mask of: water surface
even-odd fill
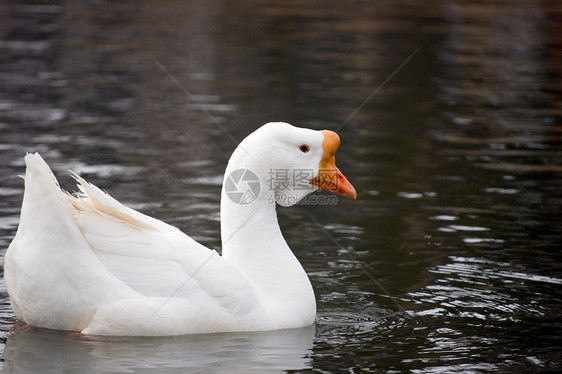
[[[266,121],[281,120],[305,127],[337,130],[342,139],[337,163],[359,192],[358,201],[338,199],[336,205],[306,205],[277,209],[284,235],[310,276],[319,305],[315,328],[263,333],[221,334],[167,338],[92,338],[19,326],[10,308],[5,285],[0,281],[0,325],[5,372],[129,372],[158,371],[223,372],[456,372],[557,372],[562,370],[562,226],[560,221],[562,198],[562,68],[562,10],[556,1],[433,1],[428,4],[403,0],[352,2],[275,2],[168,1],[25,4],[10,1],[0,6],[0,244],[2,257],[16,231],[22,194],[25,152],[41,152],[66,189],[75,189],[67,171],[73,169],[126,204],[181,228],[201,243],[220,250],[219,213],[220,184],[226,163],[237,142]]]

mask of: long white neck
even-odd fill
[[[238,150],[233,155],[226,170],[221,197],[221,220],[222,256],[239,270],[268,302],[288,310],[300,311],[313,317],[315,313],[315,299],[311,284],[303,268],[288,246],[282,234],[278,223],[272,191],[264,187],[267,182],[266,172],[260,172],[252,159]],[[232,200],[225,187],[229,174],[241,168],[254,171],[259,178],[261,186],[258,196],[252,202],[246,201],[242,203]]]
[[[230,200],[223,189],[221,200],[221,220],[222,254],[225,259],[238,268],[255,287],[258,292],[268,295],[274,295],[280,298],[295,298],[296,294],[304,292],[312,293],[312,289],[308,278],[303,268],[288,246],[281,232],[276,215],[275,204],[267,201],[270,196],[260,196],[252,202],[244,205],[238,204]]]

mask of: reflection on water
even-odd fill
[[[369,2],[283,2],[169,1],[25,4],[16,1],[0,4],[0,248],[2,256],[17,228],[22,190],[23,154],[37,150],[52,166],[64,188],[74,189],[66,170],[73,169],[130,206],[175,225],[210,247],[220,248],[218,204],[222,172],[236,143],[260,124],[276,119],[308,127],[338,129],[343,141],[337,161],[358,190],[359,199],[326,206],[304,205],[278,211],[284,234],[310,276],[319,303],[316,330],[153,339],[97,339],[33,329],[10,332],[15,323],[3,281],[0,285],[0,330],[4,345],[4,370],[16,372],[50,368],[54,371],[147,371],[152,368],[255,372],[312,369],[318,372],[348,371],[403,372],[555,372],[561,370],[562,230],[560,218],[562,200],[561,109],[562,14],[557,0],[435,1],[429,3],[385,0]]]
[[[149,338],[118,338],[74,336],[66,332],[57,332],[26,327],[22,327],[20,331],[13,333],[8,340],[4,351],[5,371],[16,373],[50,373],[73,372],[87,373],[112,372],[150,372],[166,370],[173,372],[208,372],[209,368],[214,372],[262,373],[270,371],[299,370],[309,367],[309,357],[315,332],[313,327],[300,329],[255,333],[209,334],[175,337]]]

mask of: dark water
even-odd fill
[[[177,226],[208,246],[220,248],[218,208],[222,173],[236,142],[263,123],[280,119],[303,127],[337,129],[342,139],[337,163],[360,193],[357,201],[339,199],[337,205],[312,205],[278,209],[285,237],[309,273],[319,304],[315,328],[262,333],[208,335],[167,338],[92,338],[16,326],[4,284],[0,282],[0,325],[5,372],[244,372],[300,372],[525,373],[562,371],[562,8],[558,1],[385,1],[354,2],[214,1],[73,2],[44,4],[5,2],[0,6],[0,243],[2,255],[16,231],[22,194],[23,155],[38,150],[53,168],[65,188],[74,189],[66,170],[75,170],[128,205]]]

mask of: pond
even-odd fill
[[[25,152],[39,152],[51,166],[65,190],[77,190],[67,170],[73,170],[129,206],[174,225],[203,244],[221,251],[219,205],[222,176],[228,159],[239,141],[266,121],[286,121],[297,126],[338,131],[342,141],[337,164],[358,191],[358,199],[315,199],[317,203],[277,209],[284,236],[311,278],[319,310],[314,327],[260,333],[216,334],[154,338],[112,338],[79,336],[20,325],[13,314],[3,279],[0,283],[0,332],[5,372],[256,372],[362,372],[399,373],[558,372],[562,371],[562,9],[556,0],[478,1],[272,1],[99,1],[95,2],[3,2],[0,11],[0,260],[17,230],[22,196]]]

